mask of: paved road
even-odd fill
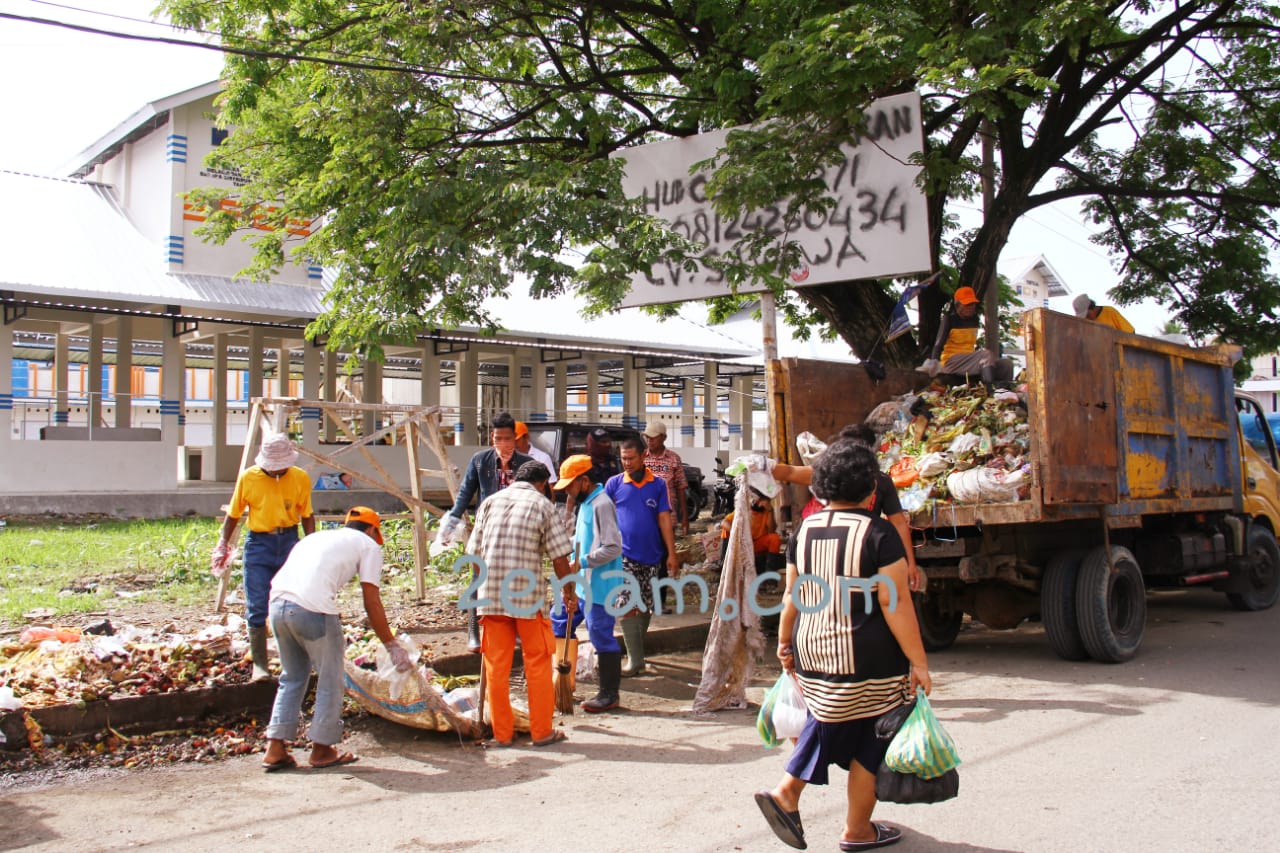
[[[375,721],[347,738],[363,759],[347,769],[263,775],[254,757],[214,765],[89,777],[0,796],[0,849],[51,851],[142,849],[156,850],[635,851],[782,851],[751,802],[751,792],[775,781],[786,752],[761,748],[750,711],[695,717],[687,712],[701,656],[692,652],[658,658],[659,677],[627,681],[629,713],[567,719],[571,742],[544,751],[526,745],[496,752]],[[1120,666],[1062,662],[1053,657],[1040,630],[1030,626],[1015,632],[966,631],[952,650],[934,655],[935,705],[964,757],[959,799],[935,806],[880,806],[877,816],[907,829],[900,851],[1232,851],[1280,849],[1274,764],[1280,728],[1280,612],[1232,613],[1219,595],[1199,591],[1153,595],[1145,644],[1136,660]],[[843,812],[843,785],[809,789],[802,806],[811,850],[835,850]],[[764,670],[752,695],[757,700],[773,677]]]

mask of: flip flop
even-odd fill
[[[298,765],[296,760],[292,755],[286,754],[286,756],[273,762],[262,761],[262,767],[265,773],[271,773],[285,770],[296,769]]]
[[[797,849],[807,849],[799,812],[795,811],[791,812],[785,811],[769,791],[761,791],[754,794],[754,799],[775,835],[786,844]]]
[[[341,752],[334,760],[320,764],[310,763],[310,767],[314,769],[322,769],[344,765],[355,763],[360,758],[350,752]]]
[[[560,730],[555,730],[552,734],[542,739],[532,741],[532,745],[536,747],[544,747],[568,740],[566,733]]]
[[[877,836],[876,840],[868,841],[839,840],[839,849],[844,853],[865,850],[887,846],[900,841],[902,837],[901,829],[884,824],[873,823]]]

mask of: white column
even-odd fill
[[[12,439],[13,419],[13,332],[9,327],[0,325],[0,448],[7,448]],[[0,451],[0,459],[7,458],[7,454]]]
[[[338,373],[340,369],[339,362],[339,353],[327,349],[324,354],[323,400],[334,403],[337,399],[337,387]],[[338,429],[331,419],[325,418],[323,427],[324,441],[331,443],[336,441]]]
[[[54,382],[54,425],[65,425],[69,424],[68,381],[69,341],[67,336],[59,329],[55,337]]]
[[[622,386],[623,397],[622,426],[639,429],[639,405],[636,395],[636,385],[634,361],[632,357],[623,355]]]
[[[718,368],[715,362],[706,362],[704,366],[704,387],[703,426],[704,446],[713,449],[719,449],[719,431],[717,402],[718,394]]]
[[[599,409],[599,363],[598,356],[591,354],[586,357],[587,381],[587,421],[598,421],[600,416]]]
[[[103,371],[103,330],[96,317],[90,319],[88,359],[88,427],[90,436],[102,425],[103,385],[102,377]]]
[[[227,442],[227,415],[229,396],[228,384],[229,380],[228,363],[228,336],[224,333],[216,333],[213,337],[214,360],[212,381],[213,389],[213,408],[212,413],[210,458],[204,461],[202,468],[202,479],[215,480],[219,479],[219,472],[225,463],[222,461],[231,455]]]
[[[289,353],[290,341],[285,339],[279,339],[268,344],[276,350],[277,357],[275,379],[270,395],[278,398],[290,396],[289,389],[290,358]]]
[[[162,367],[160,405],[162,437],[162,443],[174,453],[172,457],[178,465],[178,480],[185,479],[186,472],[180,452],[183,444],[184,409],[185,347],[183,341],[172,333],[166,320],[162,345]]]
[[[264,335],[260,328],[254,327],[249,330],[248,357],[248,370],[249,376],[248,391],[250,405],[253,398],[264,396],[264,365],[263,361]]]
[[[122,315],[116,321],[116,357],[115,380],[115,427],[120,428],[127,428],[131,426],[132,401],[133,397],[132,380],[132,355],[133,351],[132,318]]]
[[[551,414],[551,420],[567,420],[568,415],[567,400],[567,386],[568,362],[560,361],[554,365],[554,373]]]
[[[363,365],[364,376],[362,402],[369,404],[378,404],[382,402],[382,376],[381,363],[367,358]],[[364,434],[368,435],[378,430],[381,426],[379,414],[369,410],[363,416]]]
[[[420,405],[425,406],[439,406],[441,402],[441,383],[440,379],[441,367],[441,359],[434,352],[434,344],[427,344],[423,349],[421,361]]]
[[[475,350],[469,349],[458,354],[455,363],[455,381],[458,397],[458,416],[455,426],[455,444],[463,445],[480,443],[478,427],[478,360]]]
[[[517,391],[513,401],[519,412],[517,419],[527,422],[531,419],[531,414],[535,411],[540,411],[541,406],[538,400],[537,390],[539,386],[538,379],[539,365],[535,359],[536,350],[521,348],[516,351],[516,355],[513,359],[515,386],[513,390]],[[527,384],[523,376],[526,369],[531,373]]]
[[[680,447],[697,447],[696,432],[696,410],[695,405],[696,401],[697,383],[693,378],[686,378],[683,382],[683,388],[681,396],[681,403],[682,407],[680,433],[681,437]]]
[[[304,340],[301,343],[303,354],[303,370],[301,396],[304,400],[315,401],[321,398],[321,388],[320,377],[323,352],[321,347],[317,346],[310,341]],[[310,449],[317,449],[319,444],[319,430],[322,414],[319,407],[304,405],[300,412],[304,446]]]
[[[730,427],[731,447],[741,450],[748,450],[752,448],[753,438],[753,414],[752,399],[753,377],[749,375],[735,377],[732,381],[731,409]]]

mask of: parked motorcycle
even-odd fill
[[[714,498],[712,516],[721,517],[733,510],[736,496],[736,478],[725,474],[724,463],[717,457],[715,468],[716,479],[713,489]]]

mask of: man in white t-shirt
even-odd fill
[[[357,756],[337,749],[342,736],[341,714],[344,688],[344,640],[337,601],[338,591],[358,574],[369,623],[400,671],[413,667],[408,652],[392,638],[379,592],[383,556],[379,514],[366,507],[354,507],[347,513],[344,528],[318,531],[300,540],[271,582],[269,621],[278,646],[282,669],[270,723],[265,731],[269,742],[262,764],[267,773],[298,766],[286,742],[297,738],[302,704],[313,667],[317,675],[316,698],[308,734],[313,744],[309,764],[317,768],[353,763]]]

